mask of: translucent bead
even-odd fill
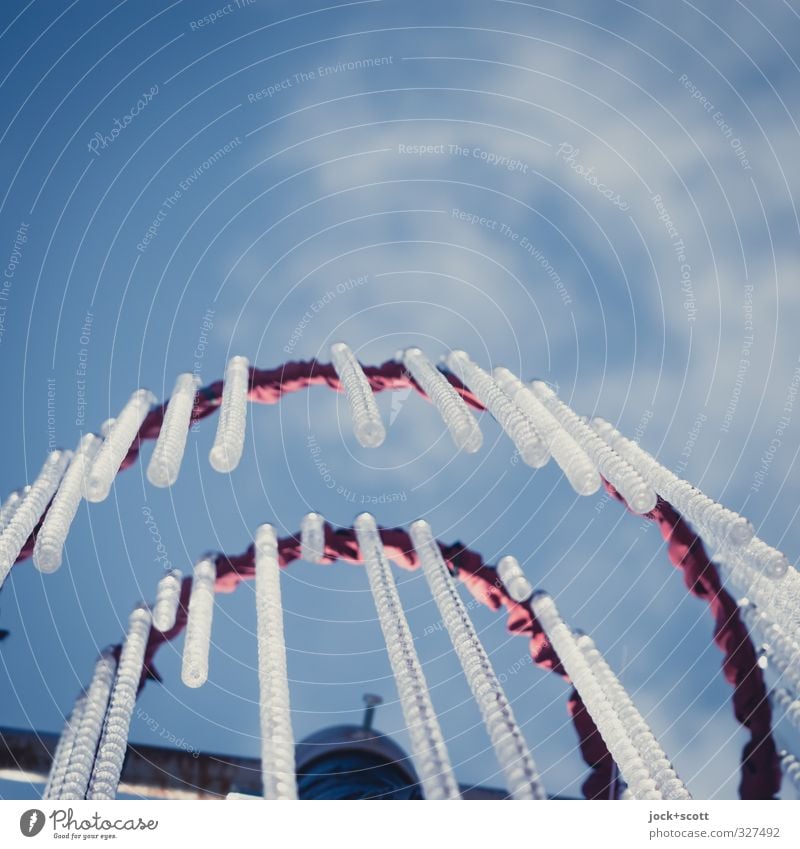
[[[177,480],[185,449],[197,389],[200,383],[199,376],[192,373],[184,373],[178,376],[171,396],[167,405],[158,439],[147,469],[147,477],[151,484],[158,487],[169,487]]]
[[[796,756],[789,752],[784,750],[779,753],[781,758],[780,763],[781,768],[784,774],[791,782],[794,786],[797,792],[800,793],[800,761]]]
[[[508,699],[491,665],[490,660],[476,632],[427,522],[420,520],[411,525],[410,534],[431,591],[483,718],[499,764],[505,775],[510,794],[516,799],[547,799],[537,768],[514,716]]]
[[[217,429],[214,443],[209,455],[210,464],[218,473],[230,473],[238,466],[243,452],[246,428],[248,395],[250,376],[248,359],[243,356],[234,356],[227,364],[224,380],[222,398]]]
[[[354,435],[362,447],[373,448],[380,446],[385,440],[386,432],[369,382],[360,364],[350,348],[344,343],[339,342],[331,346],[332,363],[341,383],[350,406]]]
[[[84,480],[93,462],[102,440],[90,432],[82,437],[47,512],[43,523],[37,535],[33,555],[34,564],[41,572],[50,573],[56,571],[61,564],[64,544],[81,500]]]
[[[291,723],[290,702],[283,620],[277,540],[272,525],[264,524],[257,529],[255,545],[256,567],[255,571],[259,684],[260,696],[261,760],[264,799],[297,799],[296,776],[294,766],[294,737]]]
[[[163,576],[158,583],[153,610],[153,626],[162,633],[170,630],[175,624],[183,576],[181,570],[173,569]]]
[[[11,493],[0,508],[0,534],[5,529],[16,512],[24,497],[30,489],[30,486],[26,486],[23,490],[15,491]]]
[[[461,397],[435,366],[427,359],[419,348],[407,348],[403,353],[403,364],[437,409],[450,432],[454,442],[459,449],[469,453],[476,453],[483,444],[483,436],[476,419]]]
[[[493,378],[470,359],[463,350],[450,351],[447,360],[448,367],[475,395],[497,421],[500,426],[512,441],[524,462],[534,468],[540,468],[546,464],[550,456],[546,446],[528,418],[515,406]]]
[[[0,588],[26,542],[44,513],[56,490],[72,457],[72,451],[53,451],[47,457],[36,479],[15,509],[12,516],[0,535]]]
[[[615,761],[634,798],[662,798],[661,793],[649,785],[649,779],[641,779],[641,770],[648,768],[630,742],[628,732],[617,715],[603,687],[594,674],[575,637],[561,617],[551,596],[537,591],[531,601],[533,612],[558,656],[564,668],[593,720],[611,755]]]
[[[153,393],[145,389],[138,389],[132,395],[115,420],[102,444],[99,448],[86,478],[85,493],[88,501],[101,502],[107,497],[120,466],[137,436],[142,424],[151,408],[157,401]]]
[[[212,621],[213,617],[216,574],[216,566],[213,561],[206,559],[197,563],[194,568],[188,612],[186,635],[183,652],[182,679],[185,685],[194,688],[200,687],[207,681]]]
[[[528,600],[533,593],[533,588],[527,580],[519,563],[515,557],[508,555],[500,559],[497,566],[497,573],[510,597],[517,603],[522,603]]]
[[[117,666],[116,661],[111,651],[105,651],[96,663],[93,676],[86,694],[86,705],[77,729],[75,744],[70,756],[61,794],[55,798],[75,800],[81,800],[85,798],[89,784],[97,750],[106,715]]]
[[[601,474],[607,480],[622,494],[632,511],[639,513],[646,513],[651,511],[657,503],[656,493],[652,486],[645,481],[639,473],[578,417],[572,409],[561,401],[549,386],[541,381],[534,381],[530,385],[534,394],[583,450]]]
[[[362,513],[355,519],[355,530],[359,547],[375,603],[411,744],[411,751],[426,799],[460,799],[460,791],[452,769],[439,723],[433,708],[425,678],[392,574],[374,518],[368,513]]]
[[[116,797],[128,740],[130,725],[143,668],[144,657],[151,624],[150,614],[146,607],[138,606],[131,614],[107,713],[90,783],[88,798],[94,800],[110,800]]]
[[[528,417],[556,462],[562,470],[574,490],[581,495],[590,495],[598,491],[601,485],[600,474],[586,453],[564,429],[556,419],[534,394],[520,379],[507,369],[500,367],[493,369],[493,376],[503,390],[512,400],[524,415]]]
[[[81,692],[75,702],[72,710],[65,724],[54,752],[50,770],[42,798],[50,800],[62,798],[62,790],[69,762],[75,743],[79,723],[84,712],[87,697],[85,692]]]
[[[301,521],[301,559],[311,563],[318,563],[322,561],[325,551],[325,533],[323,516],[314,512],[305,515]]]

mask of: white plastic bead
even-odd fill
[[[153,393],[145,389],[138,389],[131,396],[111,426],[106,437],[97,452],[86,479],[85,492],[87,500],[94,502],[102,502],[109,495],[114,479],[140,428],[151,408],[157,401]]]
[[[622,494],[632,511],[642,514],[650,511],[657,505],[657,495],[652,486],[644,480],[640,474],[589,427],[571,408],[558,398],[555,392],[543,381],[533,381],[530,386],[535,395],[583,450],[602,475]]]
[[[42,798],[50,800],[62,798],[62,791],[69,761],[75,745],[79,723],[85,710],[87,697],[86,692],[81,692],[75,701],[72,711],[67,719],[54,752],[50,770]]]
[[[474,697],[480,710],[499,763],[505,775],[510,795],[516,799],[547,799],[537,768],[514,716],[511,706],[501,685],[495,674],[488,656],[476,632],[427,522],[420,520],[411,525],[410,534],[428,583]]]
[[[57,489],[72,455],[72,451],[53,451],[48,456],[43,465],[39,474],[29,490],[16,507],[12,517],[0,535],[0,588],[21,551],[43,514]]]
[[[216,571],[216,566],[213,561],[206,559],[197,563],[194,568],[188,611],[186,634],[183,653],[182,672],[182,679],[185,685],[194,688],[200,687],[207,681],[212,622],[213,618]]]
[[[301,559],[311,563],[318,563],[322,561],[325,551],[325,539],[324,520],[323,516],[314,512],[305,515],[301,521]]]
[[[529,420],[511,401],[492,376],[475,364],[464,351],[457,350],[450,352],[447,358],[448,367],[475,395],[492,415],[514,444],[524,462],[534,468],[540,468],[546,464],[550,456],[548,449]]]
[[[185,449],[197,389],[200,383],[199,376],[192,373],[184,373],[178,376],[171,396],[167,405],[158,439],[147,469],[147,477],[151,484],[158,487],[168,487],[175,483],[178,477]]]
[[[522,603],[528,600],[533,593],[533,589],[526,577],[518,561],[515,557],[508,555],[500,559],[497,565],[497,573],[502,583],[512,600],[518,603]]]
[[[33,555],[34,564],[41,572],[50,573],[56,571],[62,563],[63,550],[69,530],[81,501],[85,478],[93,462],[102,441],[98,436],[90,433],[82,437],[48,510],[41,528],[37,534]]]
[[[70,756],[61,794],[55,798],[75,800],[84,800],[88,788],[105,719],[117,667],[116,661],[111,651],[105,651],[96,663],[91,682],[87,690],[85,707],[77,729],[75,743]]]
[[[437,409],[446,425],[457,448],[468,453],[476,453],[482,445],[483,437],[478,422],[464,401],[445,377],[425,356],[419,348],[407,348],[403,353],[403,364]]]
[[[151,617],[146,607],[138,606],[130,615],[127,634],[122,650],[99,747],[92,774],[87,798],[94,800],[111,800],[116,797],[126,751],[130,726],[143,667],[144,656],[151,625]]]
[[[0,534],[5,529],[13,517],[21,503],[24,497],[30,489],[30,486],[26,486],[24,489],[12,492],[4,502],[0,510]]]
[[[170,630],[175,624],[183,577],[181,570],[173,569],[163,576],[158,583],[155,601],[153,607],[153,626],[162,633]]]
[[[439,723],[433,708],[425,678],[392,574],[374,518],[368,513],[362,513],[355,520],[355,530],[385,641],[411,743],[411,751],[426,799],[460,799],[459,788],[452,769]]]
[[[273,527],[267,523],[257,528],[255,544],[256,565],[255,570],[259,683],[260,697],[261,759],[263,791],[264,799],[297,799],[297,790],[294,757],[294,740],[291,722],[290,701],[284,633],[277,541]]]
[[[385,440],[386,432],[368,380],[360,364],[350,348],[344,342],[331,345],[332,363],[340,380],[350,406],[354,434],[361,446],[372,448],[380,446]]]

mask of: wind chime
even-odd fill
[[[177,480],[191,424],[219,410],[219,422],[209,460],[216,472],[235,470],[243,454],[248,402],[276,404],[285,393],[323,384],[347,394],[355,437],[363,447],[379,447],[387,436],[373,393],[412,388],[436,406],[458,449],[475,454],[484,440],[473,410],[486,410],[495,418],[527,466],[540,468],[553,458],[576,493],[589,497],[603,486],[630,511],[658,523],[672,563],[683,571],[689,591],[706,601],[715,620],[714,641],[724,653],[723,670],[733,689],[734,714],[751,734],[742,754],[741,797],[772,798],[780,789],[781,771],[800,788],[800,762],[793,752],[777,750],[772,733],[773,710],[800,731],[800,577],[785,555],[757,537],[750,522],[679,478],[603,419],[580,417],[542,380],[526,384],[504,367],[487,373],[462,350],[449,352],[446,369],[436,367],[419,348],[408,348],[399,359],[364,368],[344,342],[331,347],[332,363],[296,362],[268,371],[252,368],[244,356],[230,359],[223,380],[201,389],[196,375],[179,375],[170,400],[160,405],[150,391],[137,389],[117,416],[103,425],[100,435],[83,435],[75,451],[52,451],[32,485],[10,495],[0,509],[0,586],[14,564],[30,557],[41,572],[58,569],[67,535],[81,500],[100,502],[108,496],[117,473],[135,462],[143,441],[157,439],[146,473],[151,485],[167,488]],[[263,794],[268,800],[298,797],[279,572],[299,557],[312,563],[357,562],[365,566],[411,742],[411,752],[425,799],[458,799],[459,789],[392,573],[391,562],[408,569],[422,569],[480,713],[512,799],[547,799],[536,764],[458,591],[456,579],[489,608],[506,610],[510,631],[530,637],[532,660],[571,682],[568,706],[589,773],[583,787],[586,798],[690,799],[690,794],[638,709],[591,638],[569,627],[549,594],[533,590],[514,556],[504,556],[493,569],[468,548],[437,542],[429,524],[421,519],[406,530],[380,528],[368,512],[357,517],[353,528],[334,529],[317,513],[307,514],[297,535],[278,540],[271,524],[260,525],[250,548],[243,555],[208,555],[195,564],[191,577],[172,569],[159,580],[153,604],[134,607],[123,642],[101,653],[90,682],[75,702],[55,752],[44,797],[54,799],[113,799],[117,795],[136,696],[154,671],[153,658],[159,647],[185,630],[181,680],[194,688],[207,681],[215,591],[233,589],[242,580],[255,579]],[[738,602],[728,593],[703,544],[711,545]],[[762,670],[765,660],[777,677],[769,693]],[[758,655],[751,636],[763,647]]]

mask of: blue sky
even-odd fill
[[[198,369],[205,383],[220,378],[232,353],[268,368],[291,358],[327,357],[329,343],[344,338],[364,363],[378,363],[417,343],[434,359],[459,346],[481,363],[552,381],[577,411],[614,420],[669,466],[754,521],[761,535],[796,560],[798,409],[778,433],[800,354],[797,214],[798,12],[792,3],[559,3],[557,9],[525,2],[232,3],[212,22],[222,3],[81,3],[5,3],[0,14],[0,68],[5,116],[0,144],[0,257],[5,268],[0,379],[7,406],[0,485],[3,495],[33,479],[49,447],[70,446],[119,408],[138,385],[166,397],[178,372]],[[458,456],[434,410],[417,396],[378,398],[390,427],[384,447],[365,451],[353,440],[344,398],[318,388],[250,413],[245,461],[229,478],[208,467],[213,420],[191,434],[180,479],[168,492],[147,485],[142,463],[121,477],[106,503],[80,508],[59,573],[42,577],[29,563],[16,568],[0,595],[0,626],[12,631],[0,650],[0,724],[56,731],[101,646],[117,641],[134,601],[151,597],[161,572],[142,509],[150,508],[173,565],[185,569],[207,549],[241,552],[262,520],[290,533],[309,508],[344,526],[383,494],[376,516],[382,525],[406,525],[423,515],[443,541],[460,540],[493,560],[513,552],[535,585],[552,592],[568,621],[594,635],[698,798],[735,797],[742,734],[733,719],[708,616],[666,561],[657,531],[598,497],[577,498],[553,465],[535,472],[513,461],[513,447],[484,416],[485,448],[476,456]],[[283,577],[295,734],[360,718],[363,691],[383,694],[376,725],[405,743],[402,719],[363,569],[297,563]],[[258,754],[253,588],[246,585],[217,604],[209,685],[191,692],[179,682],[181,640],[158,655],[165,684],[146,687],[131,739],[159,743],[152,721],[199,750]],[[525,664],[526,642],[507,636],[502,619],[474,607],[472,614],[507,688],[550,792],[577,794],[583,775],[560,680]],[[399,585],[460,780],[497,785],[497,768],[423,578],[398,572]],[[36,794],[30,786],[1,784],[3,797]],[[314,456],[328,464],[336,489],[320,476]],[[293,334],[306,310],[314,317]]]

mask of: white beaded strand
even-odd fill
[[[72,451],[53,451],[47,457],[36,479],[18,505],[7,525],[0,535],[0,588],[3,583],[26,542],[44,513],[49,503],[57,489],[72,455]]]
[[[41,572],[52,573],[60,567],[63,555],[63,549],[71,526],[81,501],[84,481],[102,442],[101,438],[90,433],[83,436],[61,481],[36,538],[33,555],[34,564]]]
[[[508,555],[500,559],[497,565],[497,574],[511,599],[519,604],[529,600],[534,590],[526,577],[518,561],[515,557]]]
[[[540,468],[548,462],[550,454],[541,437],[529,420],[512,402],[491,375],[475,364],[463,350],[450,351],[446,362],[450,369],[475,395],[492,415],[514,444],[524,462],[534,468]]]
[[[209,656],[213,616],[216,573],[216,564],[207,558],[197,563],[194,567],[188,610],[186,634],[182,662],[182,681],[186,686],[197,688],[206,683],[208,675]]]
[[[94,800],[111,800],[116,798],[128,741],[130,725],[143,668],[144,656],[151,625],[150,611],[141,604],[130,614],[128,629],[123,646],[102,734],[92,774],[87,798]]]
[[[301,519],[301,546],[300,555],[303,560],[310,563],[320,563],[325,553],[325,540],[324,517],[318,513],[310,512]]]
[[[177,480],[185,450],[196,394],[200,381],[199,376],[192,373],[183,373],[178,376],[167,406],[157,441],[147,469],[147,477],[151,484],[158,487],[169,487]]]
[[[85,691],[79,694],[67,719],[57,743],[42,798],[47,800],[60,799],[69,762],[75,743],[79,724],[86,706],[87,695]]]
[[[372,448],[380,446],[385,441],[386,433],[371,387],[362,367],[352,351],[346,344],[342,342],[331,345],[332,363],[340,380],[351,409],[353,431],[356,438],[363,447]]]
[[[107,498],[120,467],[152,406],[157,403],[156,397],[148,390],[139,388],[133,393],[111,426],[96,455],[86,478],[85,493],[87,500],[94,502],[101,502]]]
[[[426,799],[460,799],[460,791],[452,769],[442,733],[433,707],[425,678],[392,574],[374,518],[368,513],[362,513],[355,519],[355,530],[385,641],[411,743],[411,752]]]
[[[162,633],[170,630],[175,624],[181,590],[183,574],[179,569],[172,569],[161,578],[157,586],[156,597],[153,607],[153,626]]]
[[[74,746],[70,756],[65,777],[60,795],[55,798],[74,800],[84,800],[88,788],[108,707],[117,667],[117,663],[110,650],[103,652],[96,664],[91,682],[86,692],[86,705],[78,727]]]
[[[461,397],[445,377],[427,358],[419,348],[413,347],[405,350],[402,356],[403,365],[422,389],[439,412],[457,448],[468,453],[475,453],[482,447],[483,437],[477,420]]]
[[[261,760],[263,795],[265,799],[297,799],[297,789],[293,732],[291,722],[290,702],[281,594],[277,541],[273,527],[267,523],[257,528],[255,544],[255,565],[260,723],[261,737]]]
[[[242,457],[246,432],[248,395],[250,378],[249,361],[244,355],[230,358],[225,371],[219,417],[214,443],[209,455],[209,462],[213,469],[220,473],[229,473],[236,469]]]
[[[575,491],[580,495],[588,496],[598,491],[601,485],[601,477],[595,466],[585,452],[527,386],[515,375],[507,369],[499,367],[493,370],[493,376],[503,390],[520,410],[529,418],[556,462]]]
[[[638,751],[657,787],[664,799],[675,800],[688,800],[692,798],[646,722],[625,689],[592,640],[588,635],[582,634],[577,637],[577,645],[581,650],[595,677],[602,687],[607,698],[626,729],[630,740]]]
[[[551,597],[544,593],[536,592],[532,598],[532,609],[584,704],[635,799],[662,799],[663,797],[637,749],[630,741],[625,728],[605,694],[603,688],[592,672],[574,636],[562,619]]]
[[[30,491],[30,486],[26,486],[22,490],[18,490],[11,493],[0,508],[0,534],[5,529],[13,517],[27,492]]]
[[[411,525],[410,534],[431,591],[482,716],[499,764],[505,776],[510,794],[515,799],[547,799],[535,762],[515,718],[510,704],[468,614],[427,522],[420,520]]]
[[[656,506],[657,496],[655,491],[630,464],[620,456],[566,404],[560,400],[554,391],[543,381],[533,381],[530,385],[534,394],[558,421],[567,432],[585,452],[604,478],[612,484],[625,499],[632,511],[641,514],[649,512]]]

